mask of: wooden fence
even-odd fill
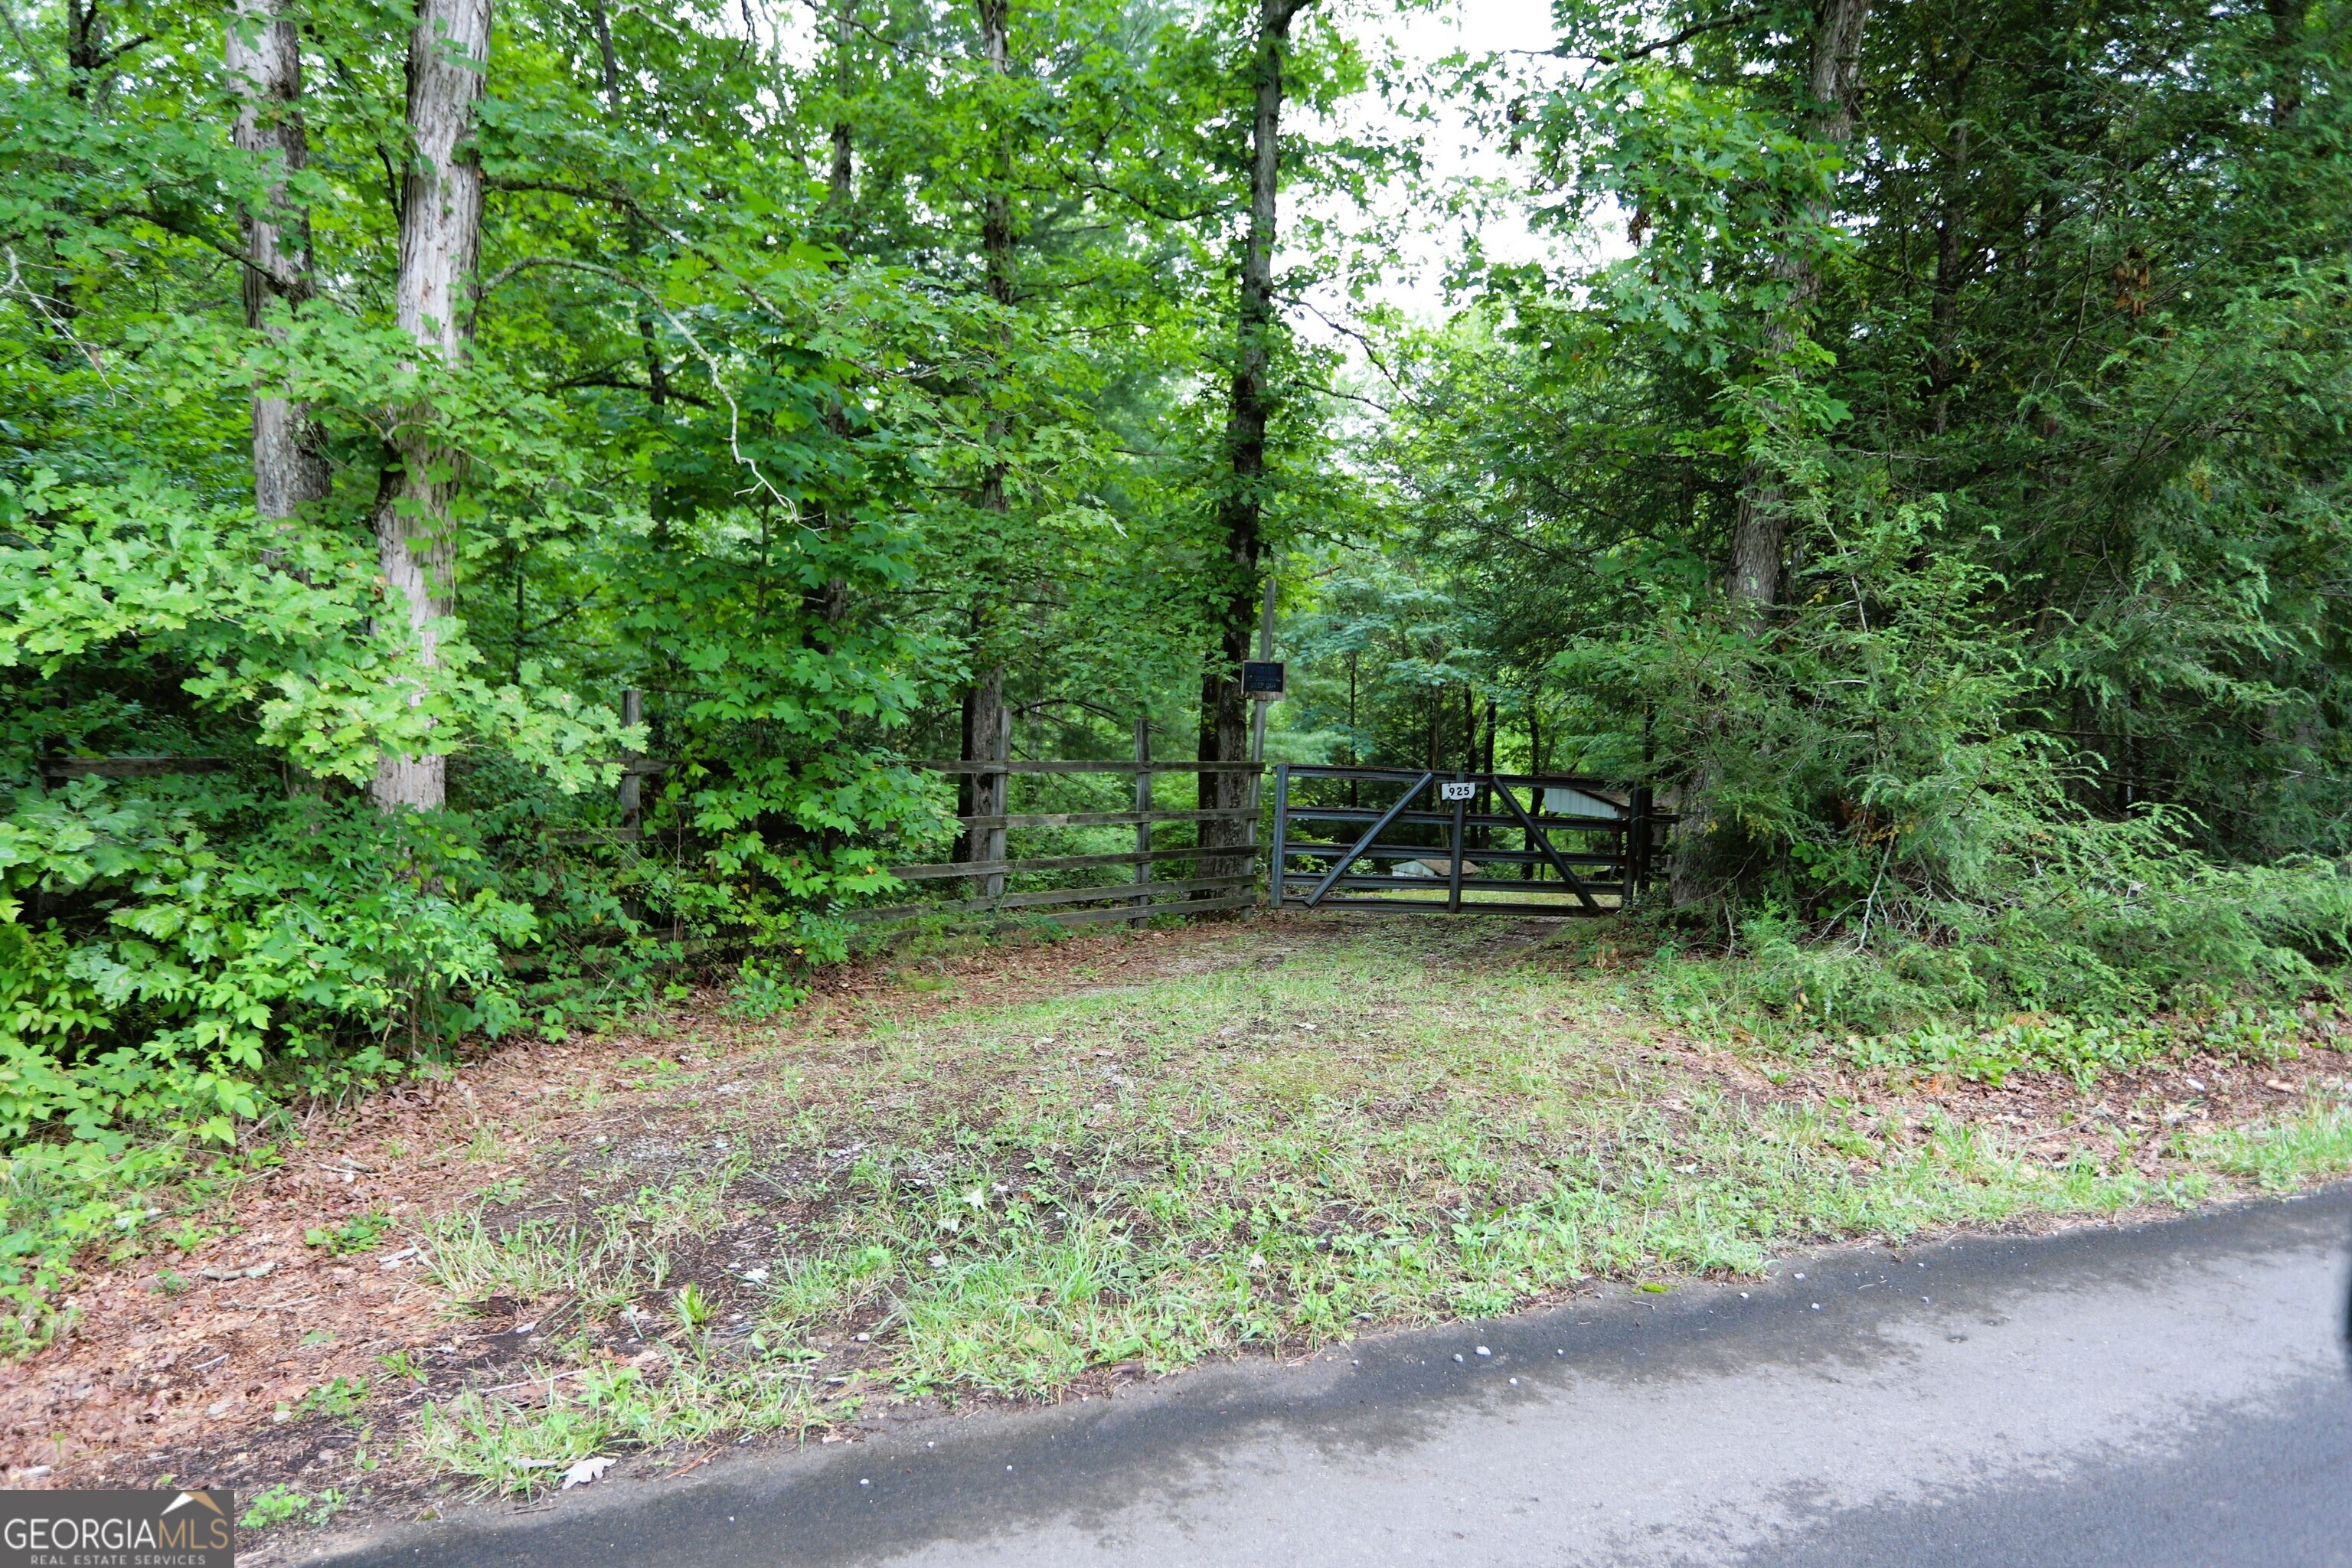
[[[1263,773],[1259,763],[1129,761],[924,761],[910,766],[953,775],[1125,774],[1135,779],[1134,809],[1125,811],[1014,813],[958,816],[967,843],[991,847],[988,858],[892,867],[893,874],[908,883],[955,879],[977,885],[970,896],[852,910],[856,921],[888,921],[931,914],[1041,911],[1043,917],[1063,925],[1144,921],[1163,913],[1196,914],[1255,905],[1258,808],[1165,809],[1154,807],[1152,780],[1162,773]],[[235,759],[195,756],[43,757],[37,766],[47,785],[85,776],[129,778],[229,770]],[[1135,828],[1134,848],[1118,852],[1015,858],[1003,853],[1007,835],[1019,830],[1124,826]],[[635,840],[642,832],[642,781],[676,764],[634,755],[623,759],[617,795],[619,837]],[[1245,843],[1230,846],[1154,846],[1152,829],[1160,824],[1203,824],[1215,821],[1241,823]],[[1118,867],[1131,868],[1127,882],[1007,892],[1006,878],[1019,874],[1086,871]],[[1167,863],[1203,861],[1235,868],[1224,874],[1160,880],[1154,872]],[[635,722],[635,703],[624,704]]]
[[[236,766],[236,759],[224,757],[164,755],[120,755],[93,757],[41,755],[36,763],[44,785],[52,785],[85,776],[123,779],[227,771]]]
[[[853,913],[861,921],[888,921],[946,913],[1042,911],[1042,917],[1064,925],[1147,920],[1166,913],[1193,914],[1253,906],[1258,901],[1255,878],[1257,808],[1162,809],[1152,805],[1152,779],[1166,773],[1262,773],[1259,763],[1129,761],[920,761],[909,766],[956,775],[1127,774],[1135,778],[1135,808],[1128,810],[958,816],[968,843],[1002,847],[1008,833],[1024,829],[1132,826],[1137,833],[1133,850],[1014,859],[998,849],[984,858],[893,867],[892,874],[908,883],[955,879],[978,885],[978,891],[968,897],[866,909]],[[1157,824],[1205,824],[1215,820],[1243,824],[1246,842],[1232,846],[1153,846],[1151,832]],[[1128,882],[1005,892],[1009,875],[1090,870],[1123,866],[1132,869]],[[1241,867],[1233,873],[1160,880],[1154,873],[1164,862],[1205,860]]]

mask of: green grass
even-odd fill
[[[305,1230],[305,1246],[325,1249],[332,1256],[346,1256],[374,1249],[395,1223],[389,1215],[371,1212],[354,1217],[336,1227],[314,1226]]]
[[[540,1385],[548,1392],[545,1404],[528,1408],[490,1394],[468,1392],[425,1407],[412,1438],[412,1453],[433,1468],[465,1476],[499,1492],[529,1491],[553,1482],[568,1462],[620,1448],[657,1448],[718,1436],[790,1431],[798,1436],[824,1420],[807,1387],[814,1378],[790,1356],[735,1355],[720,1360],[690,1346],[677,1350],[656,1376],[636,1367],[596,1367]]]
[[[2352,1110],[2337,1104],[2254,1127],[2221,1130],[2189,1141],[2189,1156],[2228,1174],[2254,1179],[2265,1192],[2289,1192],[2313,1180],[2352,1173]]]
[[[314,1526],[325,1525],[344,1505],[346,1500],[341,1491],[331,1489],[312,1496],[281,1484],[268,1488],[256,1495],[238,1522],[240,1529],[259,1530],[298,1520]]]
[[[336,1376],[328,1383],[312,1389],[303,1396],[299,1407],[299,1414],[341,1417],[354,1413],[368,1397],[369,1390],[366,1380]]]
[[[2263,1129],[2187,1137],[2086,1121],[2054,1157],[1993,1126],[1771,1091],[1795,1058],[1694,1066],[1658,1046],[1625,981],[1543,948],[1509,958],[1481,949],[1512,925],[1468,920],[1236,936],[1201,953],[1225,965],[1022,1005],[878,1021],[858,1036],[775,1045],[766,1065],[731,1057],[709,1074],[670,1073],[671,1115],[707,1153],[697,1171],[635,1184],[617,1144],[589,1180],[611,1196],[595,1226],[521,1224],[497,1235],[471,1218],[445,1226],[430,1251],[453,1293],[574,1302],[577,1359],[615,1321],[665,1347],[659,1367],[569,1376],[540,1410],[467,1394],[427,1415],[419,1440],[432,1461],[501,1488],[530,1487],[556,1458],[739,1430],[803,1429],[871,1393],[1055,1396],[1088,1368],[1126,1362],[1160,1371],[1254,1348],[1303,1349],[1376,1326],[1498,1313],[1595,1278],[1648,1281],[1758,1271],[1774,1253],[1801,1244],[2202,1201],[2248,1179],[2272,1189],[2352,1169],[2352,1110],[2320,1103]],[[2059,1031],[2009,1051],[1994,1081],[2046,1071],[2095,1078],[2107,1038]],[[755,1236],[763,1278],[684,1262],[698,1243]],[[830,1386],[810,1370],[855,1327],[873,1336],[865,1368]],[[717,1099],[708,1088],[764,1072],[762,1092]],[[2141,1173],[2152,1139],[2163,1140],[2160,1173]]]

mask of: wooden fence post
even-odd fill
[[[1286,822],[1289,790],[1289,763],[1277,764],[1273,810],[1270,857],[1267,871],[1267,908],[1278,910],[1283,906],[1286,856]]]
[[[1153,803],[1153,776],[1147,764],[1150,762],[1150,726],[1149,717],[1139,717],[1133,721],[1134,759],[1138,764],[1134,787],[1134,805],[1139,816],[1151,811]],[[1135,847],[1137,855],[1133,879],[1139,890],[1135,900],[1139,911],[1135,918],[1138,924],[1150,918],[1147,907],[1151,900],[1152,863],[1149,858],[1151,848],[1151,826],[1148,821],[1139,821],[1135,827]]]
[[[1627,904],[1645,888],[1651,875],[1653,792],[1647,784],[1635,786],[1632,792],[1630,821],[1627,826],[1627,842],[1622,872],[1624,889],[1621,894],[1621,907]]]
[[[628,765],[638,759],[638,752],[628,751],[624,753],[624,771],[616,793],[622,839],[637,841],[642,836],[642,775]],[[622,693],[621,716],[624,727],[634,727],[642,722],[642,692],[635,689],[627,689]]]
[[[1258,851],[1265,747],[1270,701],[1263,696],[1254,700],[1249,761],[1257,766],[1250,776],[1247,793],[1248,815],[1244,823],[1244,846],[1252,858]],[[1270,569],[1265,584],[1258,642],[1258,658],[1267,663],[1273,660],[1276,608],[1276,581]],[[1238,864],[1244,872],[1252,868],[1253,858],[1243,858]]]
[[[1446,909],[1450,911],[1458,911],[1462,906],[1465,829],[1465,821],[1469,800],[1458,798],[1452,803],[1451,851]],[[1455,782],[1465,782],[1470,776],[1466,773],[1456,774]]]
[[[1001,826],[983,830],[979,838],[980,858],[985,862],[1001,862],[1007,858],[1007,829]],[[998,720],[991,760],[1002,765],[1010,762],[1012,715],[1010,705],[999,705]],[[993,814],[1001,817],[1010,813],[1010,771],[995,774]],[[982,880],[982,895],[992,900],[1003,898],[1007,881],[1004,872],[991,872]]]

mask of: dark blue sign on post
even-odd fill
[[[1264,700],[1280,700],[1286,695],[1286,665],[1280,661],[1245,661],[1243,666],[1242,686],[1245,696]]]

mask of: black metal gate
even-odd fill
[[[1674,817],[1654,812],[1649,790],[1587,777],[1283,764],[1276,769],[1269,902],[1276,907],[1393,909],[1410,911],[1599,915],[1619,909],[1647,884],[1657,855],[1659,833]]]

